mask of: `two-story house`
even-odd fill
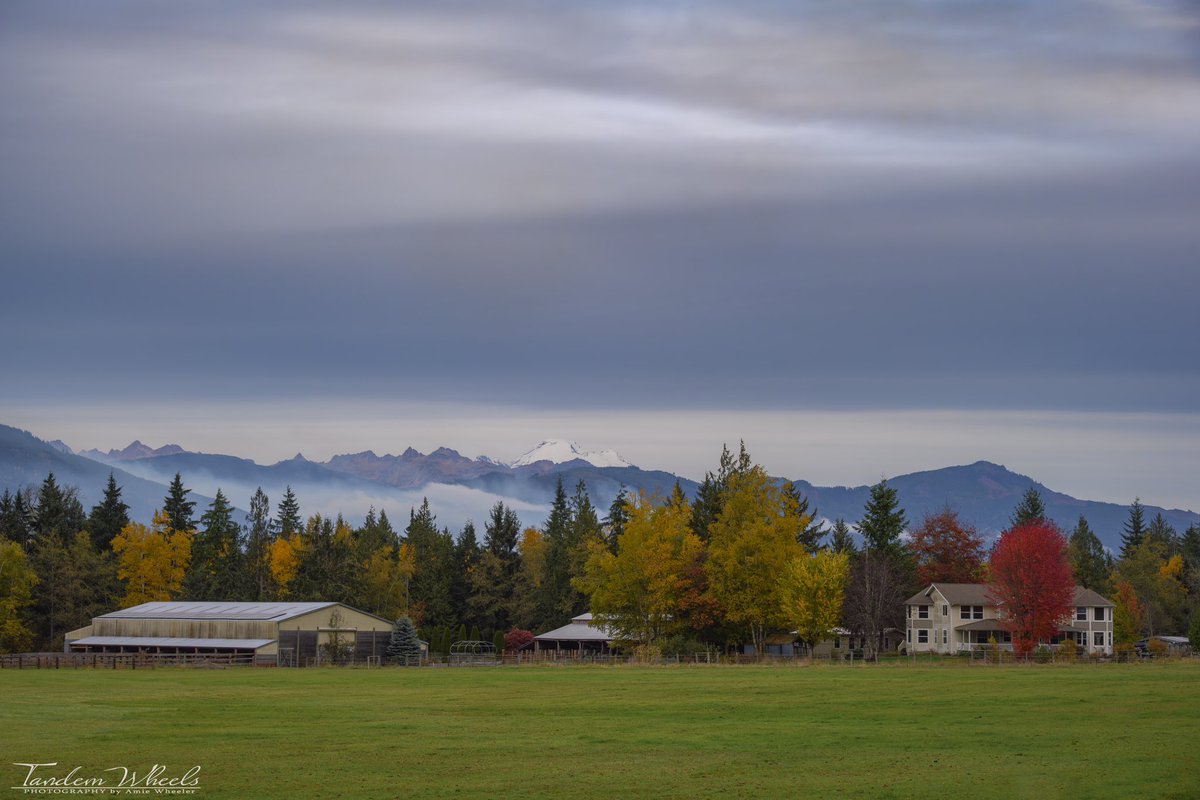
[[[1003,609],[989,603],[986,584],[934,583],[906,601],[905,639],[909,652],[951,653],[979,648],[993,638],[1002,647],[1011,648],[1011,637],[1003,625]],[[1048,643],[1055,644],[1068,637],[1073,638],[1082,649],[1090,654],[1111,654],[1113,643],[1113,620],[1114,604],[1094,591],[1076,586],[1071,618],[1064,622],[1059,636]]]

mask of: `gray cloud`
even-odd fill
[[[7,2],[0,15],[0,258],[5,267],[0,333],[10,343],[6,406],[77,395],[91,401],[362,396],[564,408],[957,408],[1196,412],[1200,339],[1194,335],[1200,168],[1194,144],[1200,123],[1200,15],[1193,4],[1126,0],[1039,3],[923,2],[497,4],[113,3]]]

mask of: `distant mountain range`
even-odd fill
[[[378,455],[371,451],[335,456],[321,464],[300,456],[267,466],[229,455],[190,452],[175,444],[153,449],[137,441],[120,450],[72,452],[63,442],[45,442],[17,429],[0,425],[0,490],[39,484],[52,469],[61,483],[77,486],[86,508],[97,501],[110,469],[114,472],[135,517],[147,520],[161,504],[169,481],[179,471],[202,509],[219,487],[238,506],[245,507],[259,485],[277,502],[286,485],[294,489],[305,513],[344,514],[349,521],[358,522],[370,506],[386,509],[399,528],[408,510],[427,496],[440,522],[457,530],[468,518],[480,523],[498,499],[516,508],[524,524],[541,524],[559,478],[570,492],[581,479],[603,513],[622,486],[666,494],[678,480],[684,491],[693,495],[699,484],[673,474],[634,466],[609,449],[589,453],[570,441],[546,440],[509,465],[486,457],[472,459],[445,447],[424,455],[411,447],[399,455]],[[1117,550],[1128,507],[1117,504],[1076,499],[993,463],[983,462],[897,476],[889,480],[914,526],[924,516],[949,504],[987,536],[1006,528],[1011,512],[1030,485],[1040,490],[1050,516],[1068,530],[1082,514],[1106,545]],[[795,480],[824,519],[858,520],[871,487],[823,487]],[[1149,516],[1159,512],[1180,531],[1200,519],[1197,512],[1146,506]]]

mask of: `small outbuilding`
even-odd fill
[[[64,649],[68,652],[99,653],[133,653],[170,656],[195,655],[250,656],[256,664],[300,666],[338,661],[363,661],[384,655],[394,625],[390,620],[335,602],[150,602],[95,617],[91,625],[66,633]]]

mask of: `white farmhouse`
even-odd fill
[[[906,601],[905,637],[909,652],[952,653],[980,648],[992,638],[1005,649],[1011,649],[1011,638],[1003,623],[1003,610],[988,601],[986,584],[934,583]],[[1047,643],[1053,645],[1071,637],[1083,651],[1095,655],[1111,655],[1113,645],[1113,620],[1114,604],[1094,591],[1076,586],[1071,618],[1064,621],[1059,635]]]

